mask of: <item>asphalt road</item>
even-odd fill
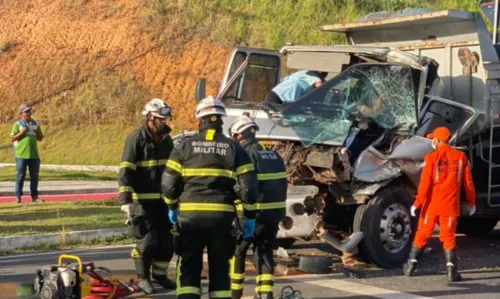
[[[384,270],[373,267],[363,270],[361,278],[353,279],[341,273],[322,275],[299,274],[296,270],[279,264],[275,287],[275,297],[283,286],[289,285],[300,290],[305,298],[341,298],[345,299],[372,298],[393,299],[438,298],[447,299],[458,298],[491,299],[500,298],[500,226],[486,239],[472,238],[460,235],[457,237],[459,257],[459,267],[465,281],[449,284],[446,280],[444,259],[438,238],[431,239],[416,276],[411,278],[403,277],[400,269]],[[34,254],[0,256],[0,298],[14,298],[17,283],[31,280],[35,269],[44,265],[56,263],[60,252]],[[112,270],[115,276],[127,280],[134,277],[132,260],[129,259],[131,246],[120,246],[118,247],[94,248],[66,252],[80,256],[85,261],[93,261],[99,266],[107,267]],[[316,243],[298,243],[293,248],[288,250],[289,254],[324,254],[332,249],[327,245]],[[251,296],[253,291],[252,277],[255,272],[249,267],[244,296]],[[141,294],[134,296],[144,298],[175,298],[174,292],[163,292],[158,288],[159,293],[154,296],[146,297]],[[206,299],[207,281],[203,280],[203,286]],[[171,275],[174,275],[173,262]]]

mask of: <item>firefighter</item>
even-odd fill
[[[183,141],[175,147],[168,161],[162,180],[162,189],[169,208],[169,217],[174,224],[178,234],[174,240],[175,251],[179,257],[177,264],[177,298],[201,298],[201,276],[204,248],[207,246],[209,271],[209,298],[231,298],[230,279],[229,274],[230,260],[234,254],[236,242],[233,226],[236,215],[235,199],[239,198],[245,203],[251,205],[255,204],[258,191],[257,177],[251,159],[242,147],[222,133],[222,117],[226,116],[224,103],[212,97],[207,97],[197,105],[195,115],[199,122],[199,133]],[[244,238],[248,238],[253,235],[255,224],[255,212],[245,208],[244,212],[246,219],[243,226]],[[236,193],[235,183],[238,183],[239,194]]]
[[[235,255],[232,261],[231,274],[231,286],[233,299],[238,299],[242,297],[243,293],[245,273],[245,260],[247,251],[252,243],[254,244],[254,264],[257,271],[255,294],[255,299],[273,299],[274,271],[273,246],[278,230],[278,224],[285,216],[285,204],[287,193],[287,175],[284,163],[280,156],[275,152],[258,143],[255,136],[256,132],[260,127],[247,116],[243,115],[236,120],[232,125],[229,133],[248,153],[258,174],[259,190],[260,195],[255,206],[256,214],[256,223],[254,237],[246,240],[238,239]]]
[[[403,269],[405,275],[412,276],[428,239],[432,235],[435,225],[439,222],[440,232],[440,240],[443,244],[446,262],[448,279],[451,283],[462,279],[457,270],[457,259],[455,251],[455,231],[457,223],[457,218],[460,214],[460,202],[461,186],[464,188],[470,216],[476,212],[475,201],[476,195],[469,164],[466,155],[462,152],[451,148],[448,142],[451,135],[450,131],[444,127],[439,127],[426,137],[432,138],[432,145],[435,150],[426,155],[415,202],[411,208],[411,213],[415,218],[417,210],[421,210],[417,230],[408,260]]]
[[[121,208],[127,215],[127,221],[129,234],[136,239],[136,245],[131,254],[134,261],[140,288],[147,294],[155,292],[151,283],[151,275],[164,289],[175,289],[175,283],[167,278],[167,269],[173,254],[173,237],[170,232],[171,224],[168,218],[168,208],[162,197],[161,188],[161,177],[169,156],[174,146],[169,134],[171,130],[166,121],[171,119],[171,108],[160,99],[153,99],[146,104],[142,113],[146,117],[143,125],[132,132],[126,139],[119,172],[119,201]]]

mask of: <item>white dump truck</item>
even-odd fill
[[[452,132],[451,144],[466,153],[472,165],[477,195],[477,213],[469,218],[464,200],[458,230],[468,235],[480,236],[489,233],[500,219],[500,128],[500,67],[496,36],[492,36],[480,14],[466,11],[439,11],[411,9],[396,13],[377,13],[366,16],[354,22],[321,26],[321,31],[345,33],[347,44],[330,46],[286,45],[279,51],[239,47],[232,52],[217,97],[226,103],[228,116],[224,123],[226,132],[233,121],[246,111],[261,127],[256,136],[262,144],[277,151],[285,161],[290,185],[287,202],[287,217],[280,223],[279,242],[289,245],[297,238],[308,239],[316,235],[323,228],[338,249],[350,251],[357,245],[361,256],[383,268],[398,267],[406,260],[415,231],[416,220],[409,212],[417,188],[424,156],[432,150],[430,141],[424,136],[438,126],[447,126]],[[316,70],[330,73],[325,83],[290,104],[270,104],[264,102],[266,94],[279,83],[285,68],[292,70]],[[355,114],[352,108],[381,95],[382,107],[370,116]],[[480,5],[496,27],[495,2]],[[196,91],[197,101],[205,96],[204,79],[199,79]],[[178,140],[191,134],[187,133],[174,137]],[[351,234],[362,231],[353,238]]]

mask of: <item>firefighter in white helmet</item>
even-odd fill
[[[168,161],[162,180],[162,189],[169,208],[169,216],[174,223],[179,234],[174,240],[175,251],[179,257],[177,268],[177,298],[200,298],[201,294],[200,278],[202,269],[204,248],[207,246],[209,270],[209,298],[231,298],[229,271],[229,262],[234,253],[236,242],[233,232],[233,223],[236,217],[235,199],[240,198],[245,204],[254,205],[257,195],[257,179],[252,161],[246,152],[235,142],[222,133],[222,117],[226,116],[224,103],[212,97],[207,97],[197,105],[195,115],[199,122],[199,133],[182,141],[173,151]],[[255,213],[250,210],[245,210],[247,220],[243,226],[244,237],[249,239],[253,234]],[[235,183],[239,184],[239,195],[234,190]]]
[[[254,243],[254,264],[257,271],[255,294],[255,299],[273,299],[274,269],[273,248],[278,230],[278,224],[285,216],[285,204],[287,193],[287,174],[283,160],[276,152],[268,149],[257,141],[256,136],[259,126],[247,115],[242,115],[232,124],[229,134],[242,146],[252,159],[257,173],[259,185],[259,195],[255,206],[256,216],[255,232],[253,238],[238,240],[235,255],[232,261],[231,274],[231,283],[233,299],[242,298],[244,285],[246,253],[250,246]]]
[[[139,279],[139,287],[147,294],[153,293],[154,289],[151,283],[151,277],[166,289],[175,289],[175,283],[167,278],[167,268],[173,255],[173,237],[169,229],[173,226],[167,218],[168,208],[162,197],[161,188],[161,178],[168,158],[174,146],[173,142],[169,134],[171,130],[166,122],[172,118],[171,108],[160,99],[154,98],[146,104],[142,113],[145,117],[144,124],[132,132],[126,139],[119,171],[119,201],[122,210],[127,214],[129,234],[136,239],[136,245],[131,254],[134,261],[137,275]]]

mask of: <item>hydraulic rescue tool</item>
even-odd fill
[[[103,267],[96,267],[93,262],[82,263],[81,259],[76,256],[63,254],[59,256],[58,264],[46,266],[40,269],[36,270],[34,281],[34,290],[39,297],[43,299],[102,299],[123,298],[139,291],[138,287],[126,282],[112,278],[111,271]],[[63,263],[63,259],[76,261],[76,263]]]

